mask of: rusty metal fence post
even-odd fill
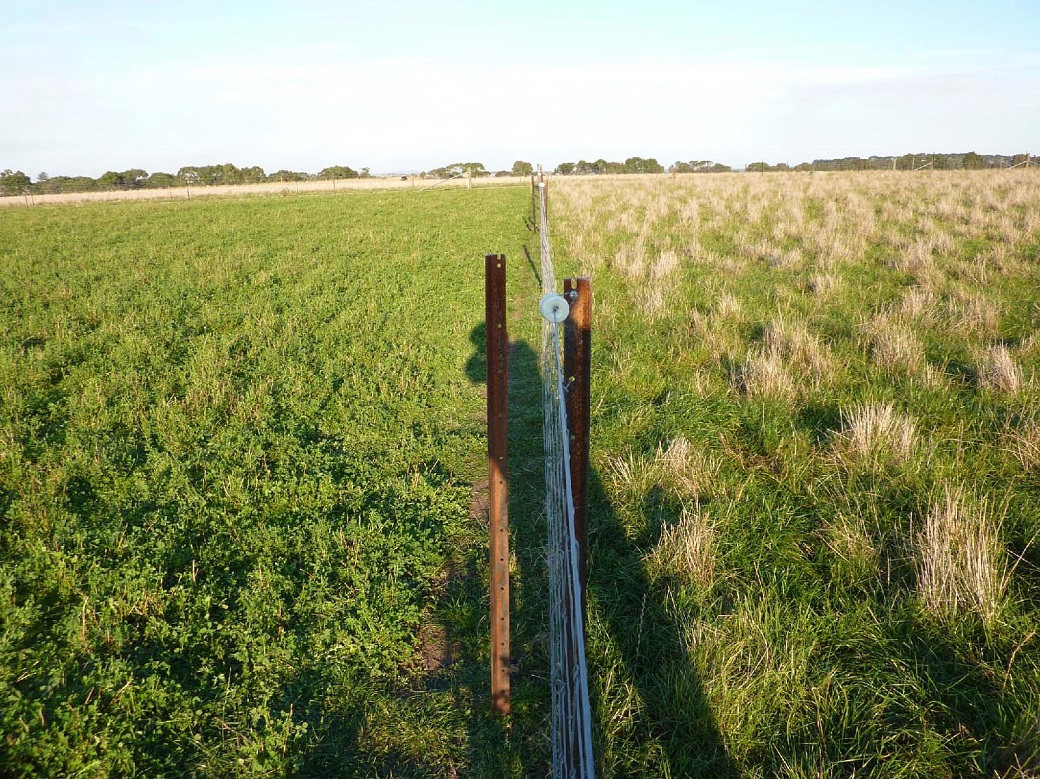
[[[564,295],[570,306],[569,316],[565,323],[564,336],[564,372],[568,387],[566,404],[574,510],[575,537],[578,547],[580,592],[584,618],[588,575],[587,560],[590,421],[591,323],[592,292],[588,276],[575,279],[564,279]]]
[[[489,492],[490,613],[492,709],[498,714],[508,714],[510,710],[509,541],[508,514],[508,470],[507,451],[508,407],[508,342],[506,318],[506,256],[490,254],[485,256],[487,379],[487,400]]]

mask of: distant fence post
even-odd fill
[[[510,708],[509,546],[507,434],[508,424],[508,344],[506,314],[506,256],[490,254],[485,256],[486,307],[487,395],[489,486],[490,614],[492,710],[499,714],[509,714]]]
[[[537,213],[538,207],[538,192],[535,175],[531,174],[531,229],[536,232],[538,231],[538,217]]]

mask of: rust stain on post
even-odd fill
[[[485,257],[486,294],[487,392],[489,483],[490,592],[492,709],[498,714],[508,714],[510,709],[509,580],[508,481],[507,446],[508,396],[508,343],[506,319],[506,256],[490,254]]]

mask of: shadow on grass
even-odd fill
[[[602,718],[610,712],[607,700],[598,702],[600,749],[611,746],[613,775],[646,775],[647,771],[673,777],[727,777],[736,776],[697,674],[690,666],[689,654],[680,635],[676,615],[668,608],[673,601],[665,582],[650,579],[643,556],[656,545],[664,521],[647,521],[633,535],[608,500],[599,473],[590,473],[589,610],[604,622],[613,651],[622,660],[624,678],[613,681],[634,691],[638,713],[618,733],[630,744],[631,757],[640,756],[630,765],[623,764],[625,746],[602,743],[614,740]],[[592,687],[601,696],[616,698],[620,691],[605,688],[610,669],[601,665],[609,662],[604,651],[591,653]],[[648,515],[678,514],[678,507],[655,505],[658,496],[651,494],[644,509]]]

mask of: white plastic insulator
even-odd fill
[[[567,318],[569,314],[569,305],[565,298],[561,295],[556,293],[550,293],[542,296],[539,306],[540,315],[549,322],[558,324],[564,322]]]

